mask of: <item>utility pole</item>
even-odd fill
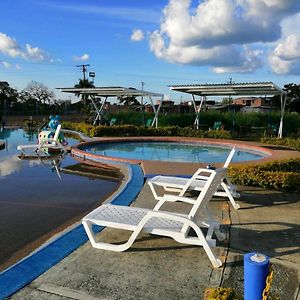
[[[144,117],[144,107],[143,100],[143,96],[142,94],[141,101],[141,105],[142,119],[142,125],[144,125],[144,120],[145,122]],[[144,90],[144,88],[145,82],[141,81],[142,89],[142,93]]]
[[[91,65],[88,64],[84,64],[80,65],[77,65],[75,66],[81,68],[81,72],[83,73],[83,79],[85,82],[86,78],[87,67]]]

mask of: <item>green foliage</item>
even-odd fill
[[[88,136],[93,137],[95,136],[95,126],[89,124],[83,123],[79,123],[65,122],[66,121],[62,122],[62,128],[71,130],[75,131],[80,132]]]
[[[80,123],[62,122],[63,128],[81,132],[91,137],[98,136],[96,137],[105,136],[117,137],[124,136],[182,136],[187,137],[208,138],[212,138],[227,139],[232,137],[229,131],[219,130],[203,131],[199,130],[195,130],[190,127],[186,127],[182,128],[177,126],[160,127],[156,128],[143,126],[127,125],[103,126],[104,125],[95,126],[88,124],[84,123]]]
[[[280,138],[270,137],[266,137],[261,139],[261,142],[273,145],[279,145],[284,146],[300,151],[300,138]]]
[[[218,288],[213,290],[208,297],[207,300],[241,300],[242,298],[236,294],[236,292],[231,288],[226,288],[220,287]]]
[[[270,162],[263,164],[243,165],[229,168],[229,175],[233,183],[248,186],[255,186],[283,191],[298,192],[300,191],[300,159],[292,159],[288,160]]]

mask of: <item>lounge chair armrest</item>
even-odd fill
[[[195,199],[193,198],[186,197],[174,195],[166,194],[164,195],[163,195],[161,200],[165,202],[167,201],[170,202],[183,202],[193,204],[195,203]]]
[[[164,203],[169,202],[181,202],[188,203],[193,205],[194,204],[196,200],[195,199],[181,196],[166,194],[159,198],[159,200],[153,209],[155,211],[159,211],[159,210]]]

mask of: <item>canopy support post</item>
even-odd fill
[[[282,138],[283,126],[283,120],[284,114],[287,98],[287,94],[285,93],[281,93],[281,115],[279,127],[278,132],[278,138]]]
[[[101,114],[107,99],[107,97],[105,97],[103,102],[101,104],[100,110],[98,107],[96,103],[93,98],[94,97],[90,97],[90,99],[96,111],[96,116],[93,123],[94,126],[97,122],[98,119],[100,123],[101,118]]]
[[[196,118],[195,119],[194,124],[197,130],[199,129],[199,116],[202,106],[204,102],[205,100],[206,102],[206,98],[205,96],[201,96],[201,101],[199,106],[197,107],[194,94],[192,94],[192,100],[194,108],[196,114]]]
[[[151,104],[152,107],[155,115],[152,121],[151,126],[152,127],[153,127],[155,123],[155,128],[159,127],[158,126],[158,117],[160,109],[162,105],[163,99],[163,97],[162,97],[159,105],[157,109],[156,108],[154,104],[151,96],[149,94],[148,98],[149,97]]]

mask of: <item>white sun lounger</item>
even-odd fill
[[[155,186],[159,186],[163,187],[165,191],[170,192],[178,192],[179,196],[183,196],[188,190],[192,190],[201,191],[204,186],[207,179],[206,175],[200,176],[198,175],[204,170],[201,168],[196,171],[192,177],[188,178],[184,178],[172,176],[164,176],[160,175],[152,178],[148,181],[148,183],[154,196],[156,200],[160,200],[161,196],[158,195],[155,189]],[[239,198],[240,194],[236,192],[236,188],[230,181],[227,174],[224,179],[221,183],[214,195],[221,197],[228,197],[232,205],[235,209],[239,209],[241,207],[235,202],[234,198]],[[223,167],[227,169],[236,151],[235,146],[230,152]]]
[[[214,232],[218,240],[223,240],[226,236],[219,231],[219,223],[211,219],[199,221],[196,224],[195,215],[201,211],[205,211],[207,204],[210,200],[225,176],[227,170],[222,169],[204,171],[209,174],[200,194],[196,199],[178,196],[166,195],[165,199],[161,199],[157,204],[154,209],[148,209],[107,204],[101,206],[90,213],[82,219],[82,223],[86,231],[92,246],[96,248],[115,251],[124,251],[132,245],[141,230],[152,234],[170,237],[180,243],[202,246],[207,254],[213,266],[218,267],[222,265],[222,262],[216,258],[210,247],[215,247],[216,241],[212,236]],[[96,241],[95,235],[93,231],[93,224],[103,226],[133,231],[127,242],[123,244],[113,244]],[[192,204],[189,214],[182,214],[165,211],[160,211],[159,209],[165,201],[184,202]],[[191,227],[197,236],[188,236]],[[207,228],[206,236],[202,231],[201,227]]]
[[[17,146],[17,149],[21,151],[22,151],[22,155],[26,155],[26,150],[29,150],[38,154],[44,152],[44,150],[50,149],[56,151],[62,150],[60,151],[62,152],[64,151],[64,147],[58,140],[61,129],[61,125],[60,124],[58,125],[53,138],[43,140],[43,142],[36,144],[25,145],[21,145]]]

